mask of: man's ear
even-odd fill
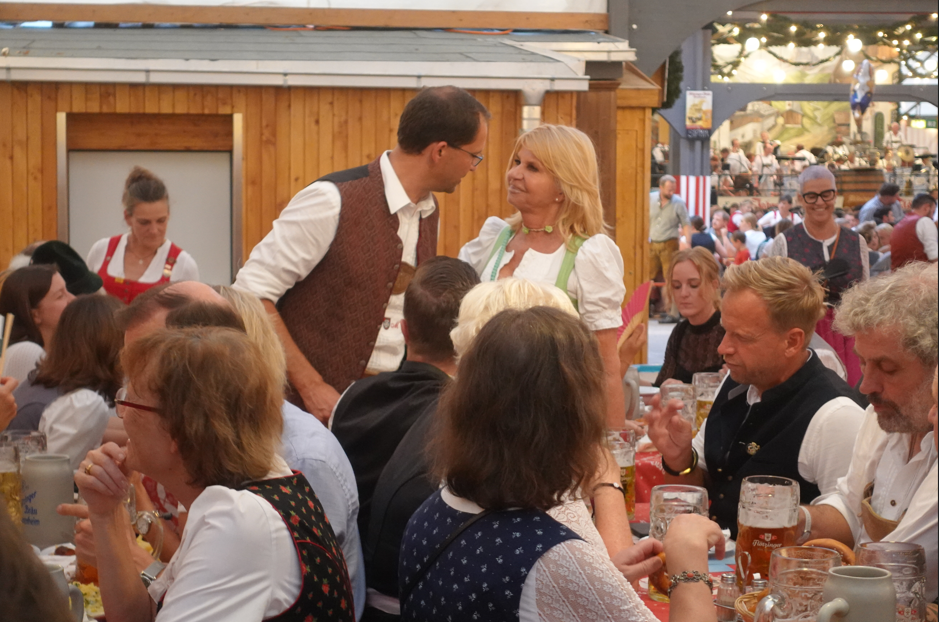
[[[786,341],[786,350],[785,354],[788,356],[796,356],[800,352],[807,348],[807,341],[805,332],[800,328],[792,328],[787,332]]]
[[[449,147],[446,141],[437,141],[439,142],[432,143],[425,149],[425,153],[430,157],[433,164],[437,164],[444,156],[445,151]]]

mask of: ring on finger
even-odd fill
[[[84,472],[86,475],[90,475],[91,469],[92,469],[94,465],[95,464],[90,462],[83,468]]]

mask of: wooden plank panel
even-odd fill
[[[56,104],[57,91],[55,83],[42,83],[42,134],[41,138],[42,152],[41,160],[42,190],[42,219],[43,225],[42,239],[54,239],[57,234],[57,177],[56,140]]]
[[[173,108],[171,112],[184,114],[189,112],[189,87],[185,86],[172,86],[173,98]]]
[[[28,233],[28,209],[23,208],[28,205],[28,185],[22,181],[27,177],[28,144],[27,139],[27,89],[25,83],[19,82],[12,84],[12,102],[10,107],[12,122],[12,175],[10,182],[13,187],[13,204],[16,216],[13,220],[13,246],[16,253],[31,242]]]
[[[486,159],[479,169],[472,173],[473,177],[486,177],[488,190],[484,214],[475,214],[474,222],[479,223],[480,216],[484,219],[489,215],[498,214],[502,205],[505,201],[504,186],[504,173],[509,152],[503,156],[503,143],[504,121],[503,100],[500,93],[491,93],[487,107],[492,115],[489,124],[489,138],[486,150]]]
[[[276,214],[276,186],[277,182],[276,167],[276,96],[274,87],[260,87],[260,94],[261,153],[261,199],[260,232],[261,236],[265,235]]]
[[[242,234],[242,249],[244,258],[249,256],[251,250],[258,240],[253,240],[249,237],[252,218],[256,210],[256,197],[260,186],[249,186],[252,175],[256,174],[253,167],[255,162],[259,165],[259,134],[256,142],[249,132],[253,125],[249,128],[249,116],[247,112],[247,92],[245,87],[227,87],[226,92],[229,113],[239,113],[243,115],[242,121],[243,133],[242,184],[243,201]],[[222,86],[219,90],[221,99]]]
[[[290,102],[289,136],[290,144],[289,169],[289,193],[291,197],[305,186],[305,148],[304,143],[305,133],[304,129],[306,108],[305,107],[305,88],[294,87],[289,90]]]
[[[400,119],[401,114],[406,104],[416,93],[412,91],[406,91],[402,89],[393,89],[391,92],[391,109],[389,123],[389,149],[397,144],[397,129]]]
[[[348,161],[349,124],[348,89],[338,88],[334,90],[333,109],[333,165],[336,170],[344,170],[351,167]]]
[[[100,88],[100,112],[105,113],[112,113],[116,112],[116,84],[102,84]]]
[[[188,112],[194,114],[204,113],[203,104],[203,87],[200,85],[191,85],[187,87],[188,105]]]
[[[91,113],[100,112],[100,107],[101,103],[100,96],[100,84],[94,83],[90,83],[85,86],[86,98],[86,104],[85,111]]]
[[[86,100],[86,85],[82,83],[71,83],[71,112],[85,112],[87,103]]]
[[[232,90],[232,104],[234,111],[244,113],[245,158],[244,175],[244,216],[243,220],[246,256],[262,237],[261,230],[262,195],[261,188],[262,165],[261,140],[261,89],[237,87]]]
[[[362,143],[361,147],[362,151],[362,159],[366,162],[370,162],[376,159],[380,153],[376,144],[376,130],[378,121],[377,110],[377,91],[374,89],[366,89],[362,91]]]
[[[304,117],[304,181],[308,184],[319,177],[319,146],[319,89],[307,88],[303,89],[305,110]]]
[[[144,86],[144,112],[149,113],[160,113],[160,91],[158,85],[151,85],[149,84]]]
[[[13,87],[11,82],[0,81],[0,110],[10,111],[10,114],[0,114],[0,223],[9,223],[0,228],[0,265],[6,266],[12,257],[20,249],[15,247],[14,232],[18,222],[14,219],[13,174],[13,132],[12,95]]]
[[[58,83],[56,90],[56,107],[57,111],[67,112],[71,110],[71,85],[67,83]]]
[[[334,88],[319,89],[319,118],[318,159],[318,168],[317,177],[327,174],[336,170],[334,167],[333,150],[334,139],[333,134],[334,96]]]
[[[291,130],[291,94],[289,90],[281,88],[276,90],[276,109],[275,124],[276,136],[275,140],[276,154],[275,164],[276,168],[275,205],[274,219],[287,204],[292,196],[291,189],[291,144],[293,140],[293,134]]]
[[[149,150],[182,151],[230,151],[232,147],[232,130],[230,115],[122,114],[71,114],[67,126],[67,143],[69,149],[92,150]]]
[[[127,113],[131,111],[130,90],[130,85],[122,83],[115,85],[115,108],[114,112],[123,113]],[[142,89],[139,90],[142,94]]]
[[[138,3],[114,4],[50,3],[0,3],[0,21],[31,21],[48,19],[53,14],[57,21],[93,21],[107,23],[186,23],[274,25],[293,24],[313,24],[328,26],[412,29],[421,28],[568,30],[605,31],[610,27],[607,13],[432,10],[401,10],[330,8],[311,8],[243,6],[181,6]]]
[[[389,142],[391,118],[391,91],[387,89],[379,89],[376,93],[376,130],[375,134],[376,146],[376,152],[380,153],[390,148],[394,145],[395,141]]]
[[[134,113],[142,113],[146,112],[148,107],[147,100],[148,88],[141,85],[130,85],[128,94],[129,106],[127,112]],[[151,112],[159,111],[157,104]]]
[[[223,85],[217,86],[217,104],[218,108],[217,112],[220,114],[229,114],[233,112],[233,90],[231,86]]]
[[[203,98],[203,107],[202,112],[205,114],[218,114],[218,102],[217,98],[218,92],[218,87],[211,85],[207,85],[202,88]]]
[[[463,233],[474,238],[484,220],[491,212],[488,203],[488,189],[489,185],[487,176],[479,172],[466,175],[462,183],[472,187],[472,198],[470,203],[464,203],[461,213],[465,212],[468,216],[467,226],[463,227]],[[475,91],[474,95],[485,107],[490,108],[492,104],[492,91]],[[494,181],[499,187],[498,177],[494,177]]]
[[[158,85],[157,87],[159,102],[159,112],[164,113],[173,113],[175,108],[174,87],[170,85]]]
[[[30,241],[42,239],[43,233],[42,174],[42,83],[30,81],[27,85],[27,116],[26,120],[27,132],[27,174],[26,178],[28,219],[28,235]]]
[[[347,90],[348,96],[348,156],[347,167],[351,168],[365,164],[369,161],[364,158],[362,151],[363,112],[362,107],[362,90],[354,89]]]

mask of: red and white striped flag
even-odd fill
[[[691,176],[681,175],[679,178],[679,189],[678,193],[684,200],[688,209],[689,217],[696,215],[701,216],[708,227],[710,223],[710,176]]]

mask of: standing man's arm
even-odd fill
[[[247,262],[239,272],[233,287],[259,297],[269,313],[285,350],[288,378],[301,395],[306,410],[325,423],[328,419],[339,396],[335,389],[324,382],[321,376],[301,352],[276,309],[275,304],[294,285],[308,276],[324,257],[334,239],[338,227],[341,199],[337,186],[328,182],[317,182],[300,191],[275,220],[271,232],[253,249]]]
[[[935,262],[939,256],[939,231],[930,217],[924,217],[917,220],[915,231],[919,240],[923,245],[925,253],[929,261]]]
[[[684,236],[686,241],[685,244],[687,248],[690,248],[692,233],[693,232],[687,210],[686,205],[680,201],[675,204],[675,211],[680,223],[680,233]]]

